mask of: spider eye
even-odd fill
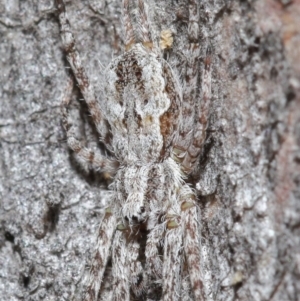
[[[141,71],[136,71],[135,74],[137,79],[140,80],[142,75]]]
[[[133,215],[132,218],[133,221],[137,222],[138,221],[138,217]]]

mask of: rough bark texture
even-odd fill
[[[300,1],[280,0],[239,1],[221,0],[202,0],[201,5],[201,20],[213,49],[213,95],[208,137],[200,164],[201,178],[197,185],[202,213],[203,262],[210,300],[300,300]],[[68,300],[80,290],[80,280],[95,241],[95,234],[106,198],[105,178],[92,172],[79,169],[67,147],[60,121],[60,101],[68,82],[68,67],[61,46],[58,24],[52,0],[0,0],[0,95],[1,99],[0,122],[0,300]],[[77,40],[79,51],[101,98],[102,65],[106,66],[113,55],[117,55],[121,51],[120,5],[118,0],[67,1],[68,15]],[[155,23],[158,29],[178,28],[174,40],[185,34],[186,0],[169,1],[151,0]],[[83,103],[77,101],[77,118],[82,135],[92,148],[98,146],[98,137],[93,128]],[[78,90],[72,103],[80,98]]]

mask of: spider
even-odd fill
[[[97,100],[76,48],[74,39],[67,17],[63,0],[55,0],[59,18],[62,39],[67,58],[96,127],[107,148],[114,155],[110,157],[89,150],[74,137],[68,119],[67,107],[70,101],[64,100],[62,106],[64,127],[66,131],[68,145],[79,157],[101,171],[110,174],[113,179],[111,186],[112,196],[99,227],[95,254],[91,266],[87,287],[84,294],[84,301],[94,301],[98,300],[108,263],[111,259],[113,283],[112,300],[129,300],[133,297],[150,300],[154,298],[151,288],[154,284],[160,287],[160,300],[185,300],[189,298],[196,300],[205,300],[205,295],[201,268],[200,241],[200,216],[195,193],[186,180],[194,171],[206,136],[211,90],[211,63],[209,50],[204,61],[201,83],[201,96],[198,91],[200,46],[199,45],[199,9],[197,0],[189,0],[188,41],[188,53],[184,86],[164,58],[159,44],[152,36],[146,2],[142,0],[122,0],[122,14],[124,33],[125,52],[110,63],[105,71],[105,79],[103,84],[105,97],[101,104]],[[130,7],[137,6],[137,27],[132,23]]]

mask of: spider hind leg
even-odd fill
[[[84,295],[84,301],[93,301],[97,300],[98,296],[101,286],[102,279],[110,256],[110,252],[112,243],[115,239],[116,219],[112,213],[110,208],[107,208],[105,214],[105,215],[100,225],[97,237],[97,241],[96,248],[89,274],[88,285]]]
[[[171,220],[167,224],[167,228],[165,237],[164,250],[163,275],[163,301],[167,301],[172,300],[172,301],[181,300],[181,283],[182,261],[182,242],[183,236],[182,229],[182,225],[177,225],[176,222]]]
[[[195,300],[203,301],[204,299],[203,283],[202,278],[200,241],[199,216],[197,211],[198,209],[194,198],[191,198],[182,204],[182,218],[184,225],[184,238],[183,245],[187,267],[191,284],[192,291],[194,296]]]

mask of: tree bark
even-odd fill
[[[212,48],[212,96],[208,135],[199,164],[199,180],[196,185],[201,209],[203,271],[206,281],[207,300],[259,300],[300,301],[300,0],[282,0],[236,1],[230,0],[200,1],[202,58],[209,43]],[[70,74],[60,39],[58,21],[52,0],[1,0],[0,5],[0,83],[1,106],[0,112],[0,300],[68,300],[79,291],[82,275],[94,245],[95,235],[108,196],[106,176],[79,168],[67,146],[60,119],[60,103],[68,84]],[[122,36],[120,18],[120,1],[112,0],[65,1],[71,25],[77,41],[77,46],[98,96],[102,95],[101,86],[104,68],[112,58],[122,52]],[[168,54],[171,58],[180,53],[186,39],[187,17],[187,0],[149,0],[154,25],[157,30],[172,29],[175,44]],[[83,102],[78,101],[81,96],[75,87],[73,98],[73,114],[83,139],[91,147],[102,147]]]

